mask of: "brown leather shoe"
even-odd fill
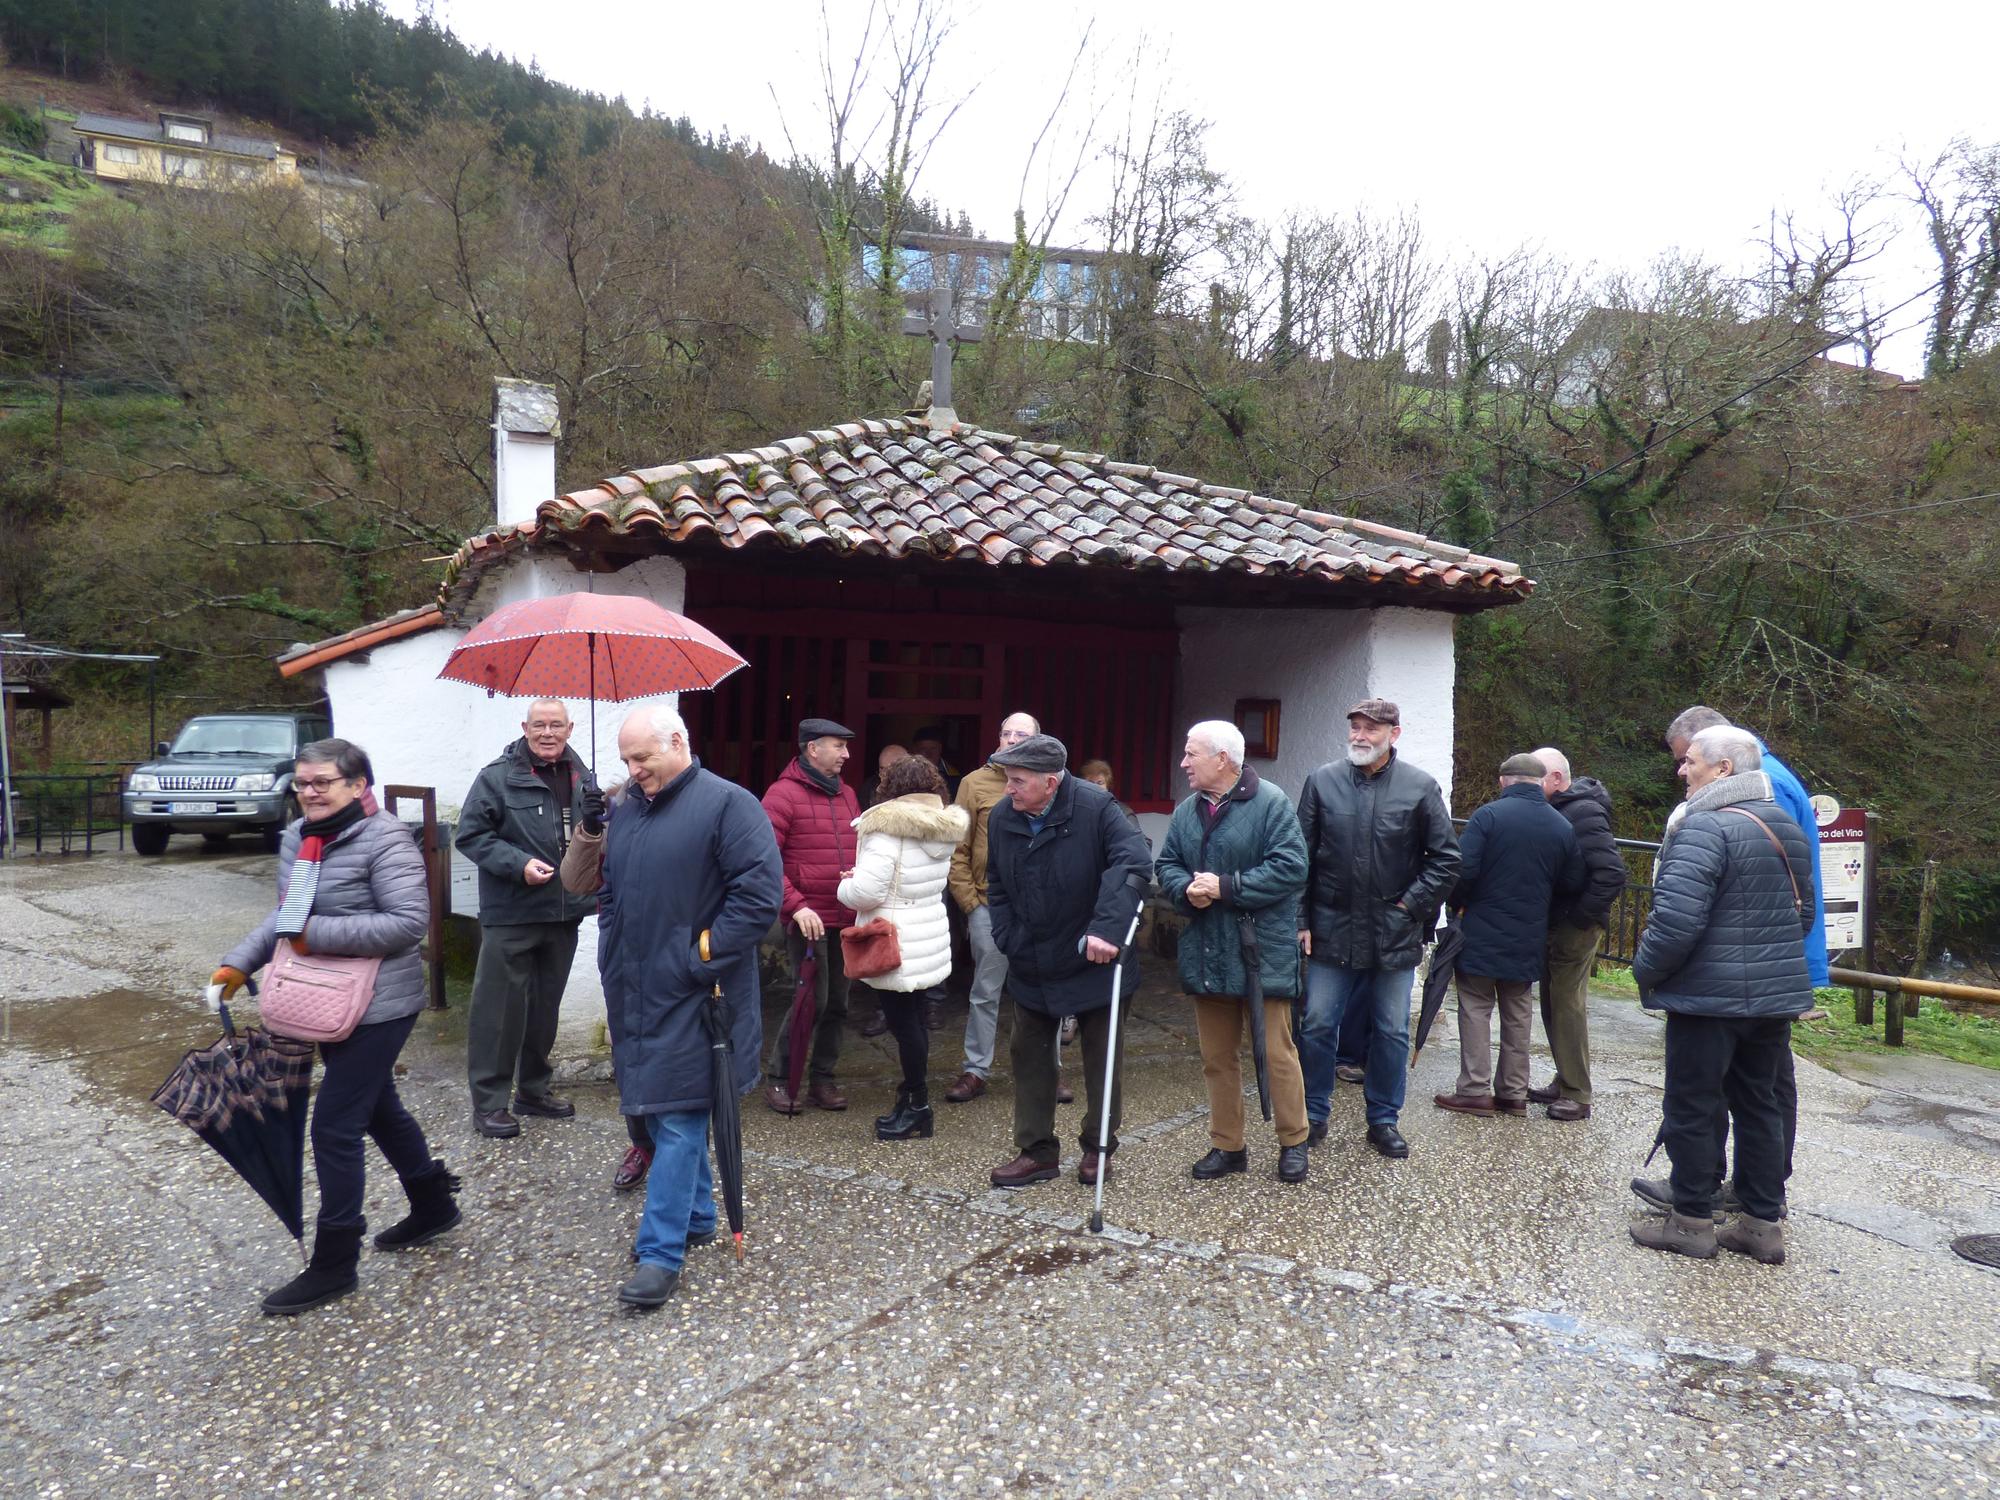
[[[1338,1064],[1335,1071],[1336,1077],[1339,1081],[1357,1084],[1365,1082],[1365,1068],[1349,1064]]]
[[[527,1115],[553,1119],[568,1119],[574,1116],[575,1108],[572,1102],[551,1094],[533,1095],[517,1094],[513,1101],[513,1112],[519,1115]]]
[[[1022,1188],[1037,1183],[1056,1179],[1061,1173],[1057,1163],[1044,1162],[1023,1153],[1003,1166],[992,1169],[989,1175],[991,1184],[996,1188],[1011,1189]]]
[[[845,1111],[849,1106],[848,1099],[833,1080],[821,1080],[812,1082],[807,1095],[807,1102],[816,1108],[831,1112]]]
[[[983,1095],[988,1089],[987,1081],[974,1073],[968,1071],[961,1074],[954,1084],[945,1091],[944,1097],[947,1102],[955,1104],[969,1102]]]
[[[502,1109],[475,1115],[475,1127],[481,1135],[490,1138],[501,1139],[519,1136],[521,1132],[517,1118],[507,1110]]]
[[[615,1190],[623,1192],[635,1189],[646,1180],[652,1161],[652,1154],[637,1145],[631,1145],[615,1171],[612,1185]]]
[[[1518,1117],[1527,1115],[1528,1103],[1525,1097],[1506,1097],[1496,1096],[1493,1101],[1495,1110],[1499,1113]]]
[[[1059,1080],[1055,1095],[1057,1104],[1062,1105],[1074,1103],[1075,1095],[1071,1088]]]
[[[1547,1114],[1549,1119],[1562,1122],[1571,1122],[1589,1119],[1592,1107],[1587,1103],[1567,1098],[1559,1097],[1548,1105]]]
[[[1434,1095],[1434,1104],[1439,1108],[1449,1111],[1484,1116],[1493,1116],[1496,1112],[1495,1100],[1490,1095],[1472,1095],[1453,1092]]]
[[[1108,1184],[1110,1172],[1110,1165],[1095,1150],[1086,1150],[1082,1155],[1078,1165],[1077,1178],[1079,1183],[1086,1187],[1094,1187],[1098,1184],[1101,1162],[1105,1180]]]
[[[1546,1105],[1561,1097],[1559,1084],[1553,1081],[1544,1087],[1529,1087],[1526,1097],[1529,1102]]]
[[[767,1086],[765,1093],[765,1105],[774,1112],[789,1116],[802,1113],[801,1107],[786,1090],[782,1082],[773,1082]]]

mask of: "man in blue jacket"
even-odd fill
[[[1567,819],[1550,807],[1540,784],[1545,767],[1531,754],[1508,757],[1499,770],[1499,796],[1474,811],[1460,838],[1461,863],[1457,883],[1446,904],[1462,914],[1463,947],[1456,964],[1461,1065],[1455,1090],[1433,1097],[1438,1108],[1462,1113],[1526,1115],[1528,1102],[1531,987],[1542,972],[1550,911],[1557,900],[1569,898],[1582,888],[1585,872],[1578,841]],[[1491,1023],[1497,1007],[1501,1033],[1497,1074],[1492,1060]]]
[[[660,1306],[674,1293],[686,1250],[715,1238],[716,1212],[708,1154],[708,1130],[712,1107],[710,1044],[702,1014],[714,986],[721,985],[739,1097],[757,1086],[762,1035],[757,949],[779,913],[783,887],[782,861],[769,820],[753,794],[703,769],[691,751],[686,726],[675,710],[656,706],[632,713],[621,727],[618,750],[631,778],[613,803],[603,836],[599,958],[622,1111],[644,1119],[655,1148],[634,1254],[638,1267],[618,1293],[622,1303],[643,1308]]]

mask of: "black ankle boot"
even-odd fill
[[[356,1270],[365,1225],[343,1226],[319,1226],[307,1270],[263,1299],[262,1310],[269,1315],[294,1315],[353,1291],[359,1285]]]
[[[876,1119],[877,1140],[905,1140],[913,1137],[927,1139],[932,1137],[934,1128],[934,1112],[929,1102],[927,1086],[920,1086],[913,1090],[906,1086],[898,1090],[896,1108],[890,1114]]]
[[[434,1160],[429,1171],[422,1176],[402,1179],[411,1210],[405,1218],[375,1237],[374,1244],[378,1250],[395,1251],[426,1244],[461,1222],[462,1214],[454,1199],[461,1185],[457,1177],[449,1173],[443,1162]]]

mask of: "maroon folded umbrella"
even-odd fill
[[[808,1052],[817,1017],[817,960],[815,943],[808,943],[801,958],[787,1032],[788,1061],[786,1083],[788,1095],[796,1103],[807,1065]]]

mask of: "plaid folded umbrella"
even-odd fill
[[[237,1031],[225,1005],[220,1010],[225,1034],[208,1047],[189,1051],[151,1098],[161,1109],[190,1128],[222,1156],[278,1216],[303,1251],[303,1166],[309,1089],[315,1044],[277,1036],[255,1027]]]

